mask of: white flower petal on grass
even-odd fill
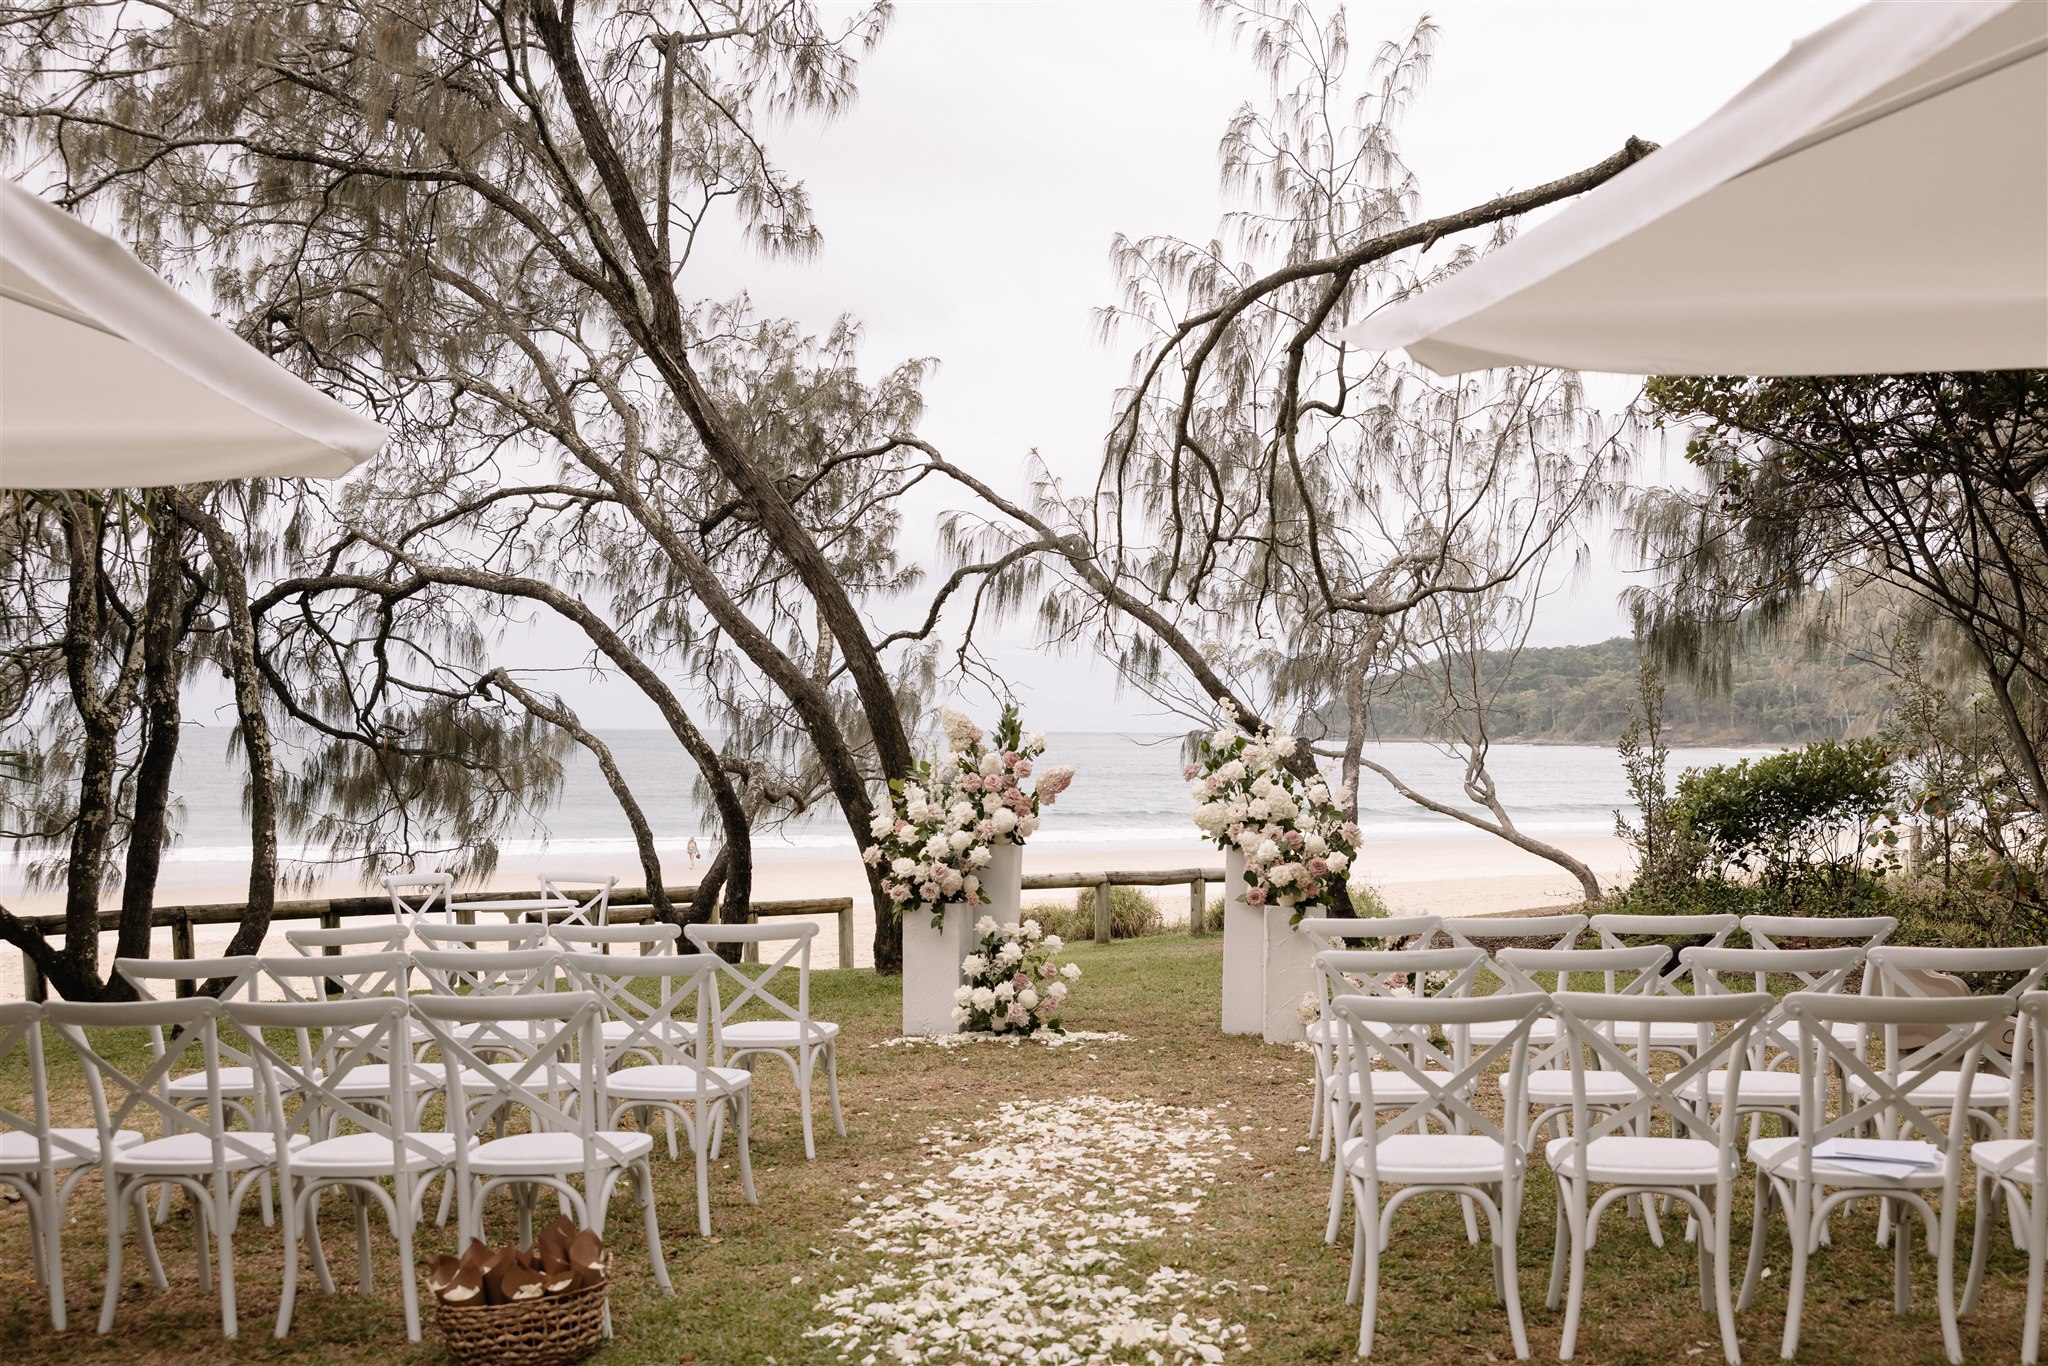
[[[845,1227],[876,1266],[864,1281],[829,1291],[816,1304],[829,1321],[809,1334],[829,1341],[843,1360],[969,1363],[1153,1362],[1184,1366],[1218,1362],[1247,1339],[1244,1327],[1191,1308],[1213,1292],[1187,1272],[1165,1265],[1141,1276],[1123,1249],[1167,1235],[1173,1225],[1191,1223],[1231,1139],[1205,1112],[1086,1095],[1055,1107],[1019,1101],[1005,1103],[993,1117],[957,1130],[939,1129],[926,1139],[925,1174],[907,1185],[900,1199],[864,1205]]]

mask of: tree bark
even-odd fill
[[[150,957],[155,890],[167,837],[172,778],[181,735],[182,636],[187,621],[182,526],[172,517],[156,528],[150,554],[148,586],[139,628],[142,634],[143,747],[133,779],[134,790],[117,931],[116,957]]]
[[[1497,800],[1487,803],[1494,819],[1490,821],[1454,806],[1436,800],[1411,787],[1394,772],[1372,760],[1361,757],[1362,766],[1380,776],[1402,797],[1423,808],[1455,819],[1500,838],[1524,850],[1554,863],[1572,873],[1577,880],[1587,903],[1598,902],[1602,896],[1599,880],[1589,866],[1562,850],[1521,832]]]
[[[268,931],[275,904],[278,869],[276,766],[271,732],[263,706],[263,692],[254,619],[241,545],[206,506],[182,490],[169,491],[170,505],[176,516],[201,536],[217,576],[228,626],[228,666],[249,780],[248,803],[252,856],[243,915],[226,951],[229,956],[257,953]],[[204,991],[216,995],[230,984],[226,978],[206,982]]]

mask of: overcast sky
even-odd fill
[[[1020,461],[1035,446],[1062,475],[1090,479],[1114,388],[1125,378],[1128,352],[1093,342],[1089,310],[1115,297],[1106,251],[1115,232],[1209,238],[1223,206],[1216,187],[1216,143],[1231,112],[1265,88],[1225,32],[1205,29],[1194,3],[920,3],[909,0],[862,72],[859,104],[827,129],[793,128],[774,147],[780,161],[807,184],[826,248],[801,267],[734,259],[729,292],[748,289],[763,313],[793,317],[821,331],[844,312],[864,321],[863,367],[878,370],[908,356],[936,357],[923,435],[1006,491],[1022,493]],[[1692,127],[1783,54],[1789,43],[1855,7],[1849,0],[1614,0],[1451,0],[1444,4],[1355,3],[1348,7],[1356,70],[1379,41],[1405,34],[1425,11],[1441,28],[1433,76],[1400,132],[1402,151],[1421,182],[1424,214],[1445,212],[1579,169],[1612,153],[1631,135],[1665,143]],[[1048,661],[1017,640],[996,655],[1047,729],[1165,728],[1142,697],[1117,697],[1107,671],[1080,661]],[[1602,541],[1591,573],[1567,596],[1552,599],[1538,629],[1539,644],[1598,641],[1625,629],[1613,597],[1623,581]],[[635,693],[552,678],[595,725],[655,725],[658,719]],[[518,646],[531,663],[562,664],[567,640],[543,630]],[[1600,402],[1626,401],[1633,381],[1604,381],[1593,390]]]

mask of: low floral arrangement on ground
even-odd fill
[[[891,810],[877,814],[870,829],[875,842],[864,851],[865,862],[882,870],[885,891],[897,916],[921,909],[932,913],[934,929],[942,926],[944,906],[957,902],[974,908],[984,904],[980,872],[992,859],[991,845],[1002,839],[1021,845],[1038,827],[1042,811],[1070,786],[1076,772],[1071,766],[1052,766],[1033,772],[1046,747],[1042,733],[1023,734],[1015,707],[1006,707],[992,737],[986,739],[972,720],[948,708],[941,714],[945,743],[937,753],[920,762],[911,779],[891,781]]]
[[[1252,736],[1241,732],[1234,713],[1227,711],[1221,726],[1199,741],[1196,760],[1183,769],[1196,803],[1192,818],[1205,836],[1225,851],[1235,848],[1245,858],[1246,902],[1253,906],[1276,905],[1292,909],[1291,924],[1332,904],[1356,853],[1358,826],[1344,814],[1351,795],[1345,787],[1334,788],[1318,775],[1305,779],[1287,766],[1302,743],[1294,736],[1263,730]]]
[[[975,927],[981,945],[961,962],[965,983],[956,989],[953,1020],[971,1032],[1029,1036],[1044,1032],[1065,1033],[1058,1018],[1073,983],[1082,976],[1080,967],[1071,961],[1061,965],[1053,961],[1065,946],[1060,936],[1045,934],[1035,919],[1005,926],[984,915]]]

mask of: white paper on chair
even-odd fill
[[[1814,1159],[1879,1175],[1906,1176],[1934,1170],[1941,1165],[1941,1150],[1933,1143],[1925,1141],[1835,1138],[1814,1145]]]

